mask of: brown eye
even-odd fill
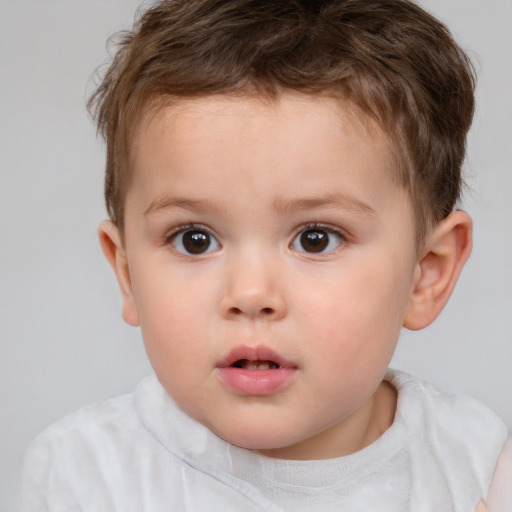
[[[311,253],[324,253],[332,251],[339,247],[343,241],[342,236],[338,233],[327,229],[315,228],[311,228],[301,232],[294,240],[291,245],[292,249],[302,252]]]
[[[195,255],[202,255],[211,252],[220,248],[220,245],[216,239],[209,233],[203,230],[188,230],[178,233],[173,239],[172,243],[176,250],[184,254]]]
[[[322,230],[307,230],[301,234],[300,238],[300,242],[303,249],[308,252],[323,252],[327,246],[329,241],[329,237],[328,233]]]

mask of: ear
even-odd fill
[[[98,228],[98,232],[101,246],[106,257],[114,271],[121,291],[123,304],[122,315],[124,320],[130,325],[135,326],[139,325],[138,313],[134,299],[132,286],[127,257],[123,242],[118,228],[110,221],[103,221]]]
[[[462,211],[455,211],[442,221],[428,236],[423,249],[422,255],[416,266],[414,281],[407,312],[404,321],[404,327],[413,330],[419,330],[431,324],[440,313],[447,302],[453,290],[459,275],[472,249],[472,221],[468,214]]]

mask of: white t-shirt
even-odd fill
[[[398,390],[398,403],[394,423],[376,442],[351,456],[319,461],[294,461],[273,459],[227,443],[180,410],[153,376],[144,379],[132,393],[84,408],[51,426],[36,439],[27,453],[24,467],[22,498],[24,512],[113,512],[207,512],[296,511],[449,512],[471,512],[475,510],[512,511],[512,450],[505,426],[495,414],[471,398],[442,394],[432,386],[400,372],[390,370],[385,378]],[[501,453],[499,472],[494,474]],[[486,505],[491,486],[491,497]]]

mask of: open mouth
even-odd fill
[[[227,356],[216,365],[220,368],[228,368],[248,370],[276,370],[286,368],[298,368],[295,363],[287,359],[275,351],[266,346],[250,347],[242,345],[231,350]]]
[[[248,370],[267,370],[278,369],[282,367],[275,362],[270,360],[254,360],[256,361],[245,359],[239,359],[232,364],[231,367],[243,369]]]
[[[267,396],[275,393],[292,383],[299,374],[299,369],[297,364],[278,353],[269,347],[263,346],[252,347],[241,345],[231,350],[227,356],[217,364],[217,374],[225,387],[236,394],[244,396]]]

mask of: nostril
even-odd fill
[[[234,316],[238,316],[245,313],[250,315],[251,317],[252,315],[250,311],[246,311],[242,308],[236,307],[231,307],[229,310],[229,314],[233,315]],[[271,307],[264,307],[259,310],[260,314],[263,316],[269,316],[274,314],[275,310]],[[256,311],[253,312],[256,313]]]

